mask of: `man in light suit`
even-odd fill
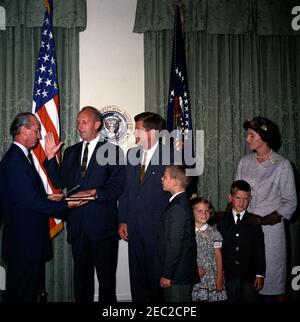
[[[163,146],[159,141],[159,131],[162,130],[164,121],[160,115],[149,112],[145,112],[135,116],[135,135],[138,146],[129,150],[127,155],[126,174],[126,182],[124,192],[120,199],[119,210],[119,234],[123,240],[128,240],[130,281],[131,289],[132,301],[137,302],[151,302],[160,300],[159,272],[158,255],[157,257],[158,245],[158,236],[160,217],[171,196],[169,192],[163,191],[161,182],[164,172],[165,166],[162,159],[163,152]],[[133,164],[133,155],[139,160],[138,164]]]
[[[61,167],[56,161],[55,155],[63,144],[55,145],[53,134],[47,132],[45,146],[47,158],[44,163],[47,172],[55,187],[71,189],[78,186],[78,192],[73,196],[91,196],[97,199],[77,209],[71,210],[67,218],[68,240],[71,244],[74,263],[74,282],[75,300],[79,302],[92,302],[94,297],[94,270],[95,268],[99,282],[99,301],[111,302],[116,301],[116,273],[118,250],[118,240],[117,199],[123,191],[125,177],[124,168],[119,161],[124,162],[122,152],[118,146],[105,142],[99,141],[99,133],[102,121],[101,113],[94,107],[86,106],[77,115],[77,127],[82,141],[70,147],[65,150]],[[114,157],[105,164],[100,164],[109,155]]]
[[[28,157],[30,151],[37,143],[41,137],[39,120],[30,112],[17,114],[10,127],[10,132],[13,138],[13,143],[1,161],[0,166],[0,211],[3,215],[3,235],[2,256],[7,263],[6,302],[32,302],[37,301],[40,276],[45,261],[51,257],[51,244],[49,234],[49,217],[54,215],[58,218],[62,218],[66,209],[80,204],[75,202],[55,201],[62,198],[57,195],[47,195],[39,175]]]

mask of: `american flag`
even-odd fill
[[[190,103],[188,85],[184,40],[182,30],[181,18],[180,13],[180,8],[176,4],[174,23],[173,49],[172,54],[172,60],[169,93],[167,115],[167,128],[171,133],[175,128],[178,132],[180,137],[183,141],[186,148],[190,147],[191,151],[188,151],[193,154],[192,144],[187,144],[187,140],[192,140],[192,121],[190,109]],[[189,164],[189,162],[185,157],[185,162]],[[187,158],[190,153],[186,153]]]
[[[44,137],[47,132],[52,132],[54,135],[56,143],[59,144],[59,135],[60,131],[59,120],[59,94],[57,80],[55,49],[52,27],[53,0],[45,0],[46,8],[40,43],[40,47],[35,76],[33,95],[33,102],[32,111],[40,121],[41,125],[41,132],[42,138],[39,142],[38,146],[33,150],[33,157],[36,169],[37,169],[45,187],[45,190],[48,194],[60,192],[52,184],[48,178],[45,170],[42,164],[46,157],[44,149],[45,145]],[[63,229],[63,225],[62,221],[51,217],[49,221],[50,227],[50,237],[52,238]]]
[[[176,140],[179,139],[183,140],[182,149],[179,149],[179,152],[183,158],[184,163],[191,168],[195,167],[195,158],[193,142],[191,110],[189,94],[187,73],[185,53],[185,47],[182,29],[180,10],[179,6],[176,5],[174,21],[174,32],[173,41],[172,60],[170,81],[168,102],[167,119],[167,128],[170,133],[174,130],[176,130]],[[189,197],[193,197],[197,195],[197,178],[195,175],[186,191]],[[175,146],[178,147],[177,143],[175,140]]]

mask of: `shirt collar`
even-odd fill
[[[89,149],[93,150],[96,146],[99,140],[100,134],[100,132],[94,139],[89,142]],[[85,148],[87,141],[83,141],[83,149]]]
[[[208,224],[207,223],[205,224],[201,227],[199,228],[195,227],[195,232],[197,233],[199,231],[204,231],[208,228]]]
[[[152,156],[153,156],[154,152],[156,149],[159,143],[158,140],[150,149],[146,150],[143,148],[142,150],[144,155],[145,150],[147,153],[147,160],[151,160]]]
[[[17,145],[23,152],[27,158],[29,152],[27,148],[18,142],[14,141],[13,140],[13,144]]]
[[[232,211],[234,218],[235,222],[237,220],[237,216],[236,215],[238,212],[237,211],[233,209]],[[243,211],[239,213],[240,215],[240,219],[241,221],[246,211],[245,209],[244,211]]]
[[[169,199],[169,203],[170,202],[178,195],[184,192],[185,191],[182,191],[178,192],[171,196],[171,198]]]

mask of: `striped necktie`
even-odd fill
[[[88,148],[89,142],[87,142],[85,146],[85,147],[83,155],[81,167],[80,169],[80,173],[82,178],[85,177],[87,169],[88,153]]]

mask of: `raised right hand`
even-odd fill
[[[62,142],[61,141],[58,145],[55,143],[55,139],[54,136],[52,132],[48,132],[45,136],[45,150],[46,156],[48,160],[52,159],[59,150],[64,143]]]

